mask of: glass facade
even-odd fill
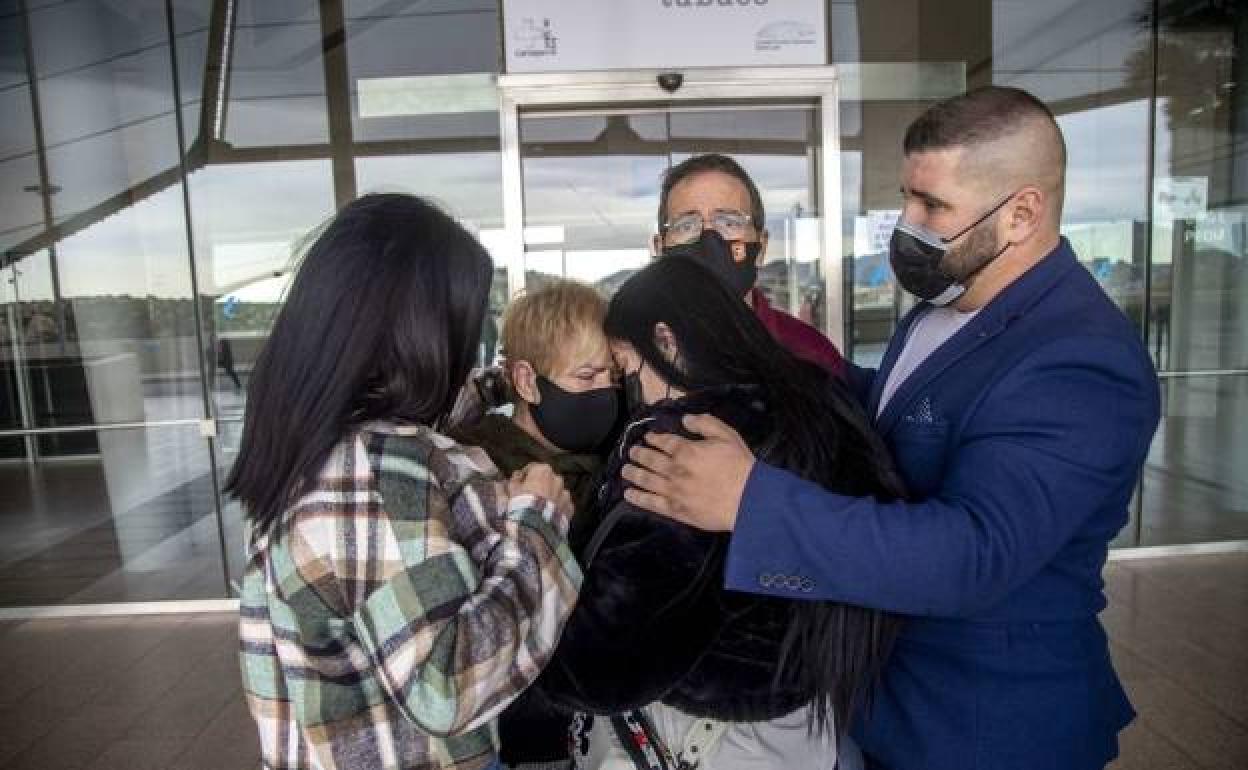
[[[500,8],[496,0],[402,4],[373,0],[0,0],[0,321],[0,607],[225,597],[242,566],[240,513],[219,492],[238,449],[248,377],[304,242],[342,203],[368,191],[397,190],[431,196],[476,231],[496,254],[517,253],[526,283],[550,274],[580,277],[610,289],[647,259],[662,171],[692,153],[714,150],[736,155],[762,187],[771,237],[762,284],[777,304],[822,326],[821,280],[806,237],[821,213],[812,159],[822,152],[817,112],[802,104],[740,100],[685,108],[630,104],[522,116],[519,135],[525,206],[525,248],[506,250],[498,98]],[[1026,87],[1053,106],[1071,151],[1064,229],[1085,264],[1139,329],[1162,377],[1164,414],[1121,547],[1248,539],[1248,94],[1248,3],[1207,0],[1060,0],[828,0],[828,58],[846,74],[839,119],[846,348],[859,364],[875,363],[906,301],[893,283],[882,247],[899,205],[900,144],[906,125],[935,99],[988,83]],[[498,260],[492,311],[507,302],[507,264]],[[488,324],[481,359],[492,360],[496,346]]]

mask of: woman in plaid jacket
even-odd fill
[[[268,769],[491,768],[498,765],[494,717],[535,678],[549,657],[576,596],[581,575],[565,541],[571,500],[548,466],[529,466],[503,482],[483,451],[460,446],[437,431],[475,359],[493,268],[482,246],[447,215],[420,199],[404,195],[369,195],[345,207],[308,251],[251,379],[242,447],[226,487],[244,506],[251,531],[241,599],[241,666],[249,707],[259,729],[263,761]]]

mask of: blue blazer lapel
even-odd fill
[[[1055,249],[994,299],[970,322],[929,356],[896,391],[875,423],[880,434],[885,435],[893,429],[910,404],[932,381],[960,359],[1005,330],[1011,322],[1020,317],[1072,268],[1079,265],[1067,240],[1063,237]],[[878,410],[880,393],[887,378],[886,364],[889,370],[898,357],[915,316],[913,312],[907,318],[908,323],[895,334],[889,348],[889,353],[871,389],[872,415]]]
[[[959,360],[1004,330],[1005,326],[985,317],[986,313],[982,312],[932,353],[901,385],[895,392],[879,417],[877,427],[881,435],[886,435],[893,429],[912,401],[925,390],[930,382]]]

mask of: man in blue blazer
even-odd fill
[[[698,416],[687,424],[703,441],[656,435],[632,456],[630,501],[704,529],[734,531],[724,579],[729,588],[762,594],[832,599],[911,615],[876,691],[851,728],[871,767],[913,770],[1101,768],[1117,755],[1117,734],[1135,715],[1114,672],[1098,613],[1106,606],[1101,575],[1110,541],[1127,521],[1129,501],[1159,417],[1158,380],[1137,333],[1086,271],[1059,232],[1066,150],[1059,128],[1046,106],[1018,89],[989,87],[931,107],[907,131],[902,179],[904,212],[892,239],[890,259],[901,284],[924,300],[901,321],[878,373],[861,372],[862,394],[909,487],[910,501],[894,503],[840,496],[756,460],[737,435],[713,418]]]

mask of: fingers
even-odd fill
[[[556,496],[558,490],[562,490],[563,486],[561,478],[557,476],[549,465],[537,463],[532,463],[524,467],[526,485],[543,496],[553,500]]]
[[[692,442],[675,434],[667,433],[648,433],[644,439],[644,445],[667,455],[673,455]],[[641,447],[642,443],[636,446]]]
[[[548,465],[543,463],[530,463],[522,468],[520,473],[524,474],[526,479],[537,480],[545,480],[554,475],[552,468]]]
[[[629,458],[632,464],[666,477],[670,477],[676,463],[670,455],[649,448],[638,444],[629,451]]]
[[[716,439],[740,443],[741,439],[739,434],[727,424],[712,415],[706,414],[698,414],[696,415],[686,415],[683,419],[683,425],[685,429],[708,440]]]
[[[625,491],[625,500],[636,507],[679,520],[683,520],[678,514],[674,512],[669,500],[663,496],[635,488],[630,488]]]
[[[567,491],[561,479],[549,465],[533,463],[526,466],[511,476],[512,494],[528,493],[541,497],[558,505],[561,495],[566,495]]]
[[[662,495],[668,495],[671,490],[671,485],[667,478],[638,466],[630,464],[623,469],[622,475],[625,480],[645,491]]]

